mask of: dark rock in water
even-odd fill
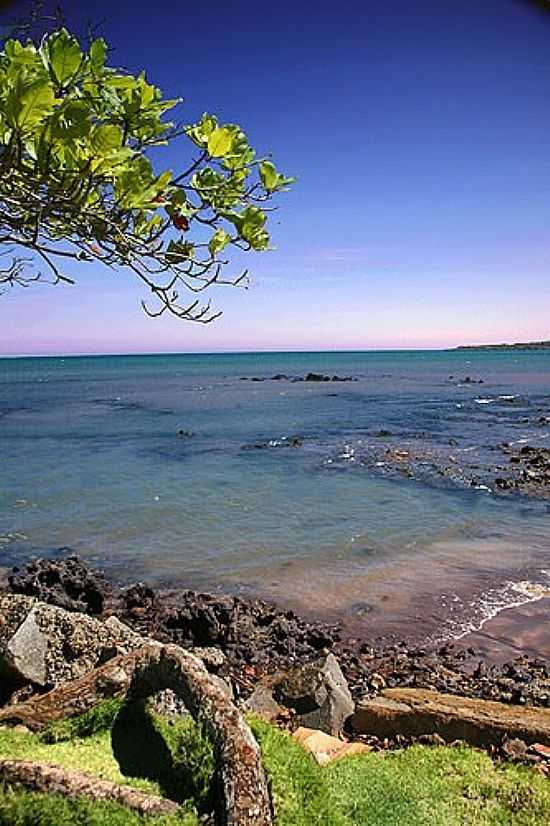
[[[183,437],[190,438],[194,436],[194,435],[193,431],[183,429],[179,429],[181,430],[178,430],[178,436]]]
[[[272,695],[277,703],[293,710],[296,715],[296,720],[301,726],[318,729],[337,737],[342,731],[346,720],[353,714],[355,707],[346,680],[334,655],[330,654],[316,662],[291,671],[275,684]]]
[[[101,614],[108,588],[102,575],[93,571],[75,554],[57,560],[39,559],[31,562],[21,568],[15,566],[8,576],[9,589],[14,593],[37,597],[41,601],[72,611],[78,611],[90,614]]]
[[[348,382],[357,381],[357,379],[350,376],[343,376],[343,377],[336,375],[331,376],[317,373],[309,372],[303,380],[306,382]]]
[[[460,382],[463,384],[481,384],[485,382],[481,379],[476,380],[469,376],[467,376]]]
[[[289,377],[285,374],[277,374],[272,377],[272,380],[277,381],[285,380],[289,380]]]
[[[330,381],[330,377],[325,375],[316,373],[310,372],[305,377],[304,381],[309,382],[319,382]]]

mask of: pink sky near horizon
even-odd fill
[[[391,276],[348,276],[340,282],[323,279],[323,290],[315,277],[292,282],[292,278],[266,275],[260,275],[249,291],[221,289],[213,294],[214,305],[224,310],[223,317],[209,325],[196,325],[170,318],[149,319],[138,305],[143,294],[129,277],[94,274],[92,281],[72,287],[37,286],[4,295],[1,299],[4,312],[0,329],[0,355],[246,351],[289,350],[437,349],[462,345],[550,339],[550,324],[546,308],[550,307],[550,285],[517,280],[495,297],[493,285],[486,285],[478,278],[397,280],[393,285]]]

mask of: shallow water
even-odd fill
[[[315,613],[359,619],[382,633],[399,633],[413,621],[429,635],[455,614],[454,635],[469,624],[490,591],[501,588],[505,605],[508,584],[527,580],[544,584],[550,563],[550,511],[548,502],[496,496],[488,490],[462,487],[428,472],[423,481],[385,477],[382,467],[362,461],[372,451],[413,443],[452,451],[484,466],[500,442],[549,445],[550,426],[539,421],[550,412],[550,352],[433,352],[304,353],[14,359],[0,360],[0,567],[67,546],[119,578],[149,580],[264,594]],[[359,378],[355,383],[315,383],[285,381],[242,381],[242,377],[302,376],[311,371]],[[464,377],[483,378],[483,384],[463,384]],[[299,448],[288,446],[294,434],[303,441]]]

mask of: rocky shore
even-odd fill
[[[373,647],[359,640],[345,639],[339,626],[307,620],[290,611],[283,612],[264,601],[186,591],[162,591],[141,583],[123,588],[109,582],[76,556],[53,560],[40,559],[10,573],[0,596],[6,599],[36,600],[63,609],[69,617],[75,612],[108,622],[97,656],[98,662],[86,661],[86,667],[101,664],[117,654],[121,631],[124,644],[147,638],[210,654],[205,655],[211,670],[224,680],[237,701],[282,719],[287,725],[304,725],[304,709],[311,711],[311,686],[304,685],[304,670],[326,662],[333,679],[343,681],[346,708],[389,689],[409,688],[434,690],[463,697],[497,701],[516,706],[550,708],[550,662],[524,655],[501,665],[489,665],[479,650],[458,643],[427,647],[409,646],[405,643]],[[41,680],[4,680],[3,703],[17,701],[52,688],[52,681],[46,676]],[[70,663],[77,661],[90,646],[78,636],[85,633],[80,622],[77,632],[58,649],[69,664],[61,674],[70,674]],[[10,628],[5,615],[0,618],[0,641],[9,637],[17,624]],[[39,627],[48,621],[38,618]]]

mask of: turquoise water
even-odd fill
[[[522,579],[550,565],[550,517],[548,502],[497,497],[481,485],[475,489],[439,478],[428,469],[420,481],[388,476],[372,452],[414,444],[478,457],[482,468],[500,441],[545,445],[550,429],[539,420],[550,413],[550,352],[441,351],[427,352],[306,353],[0,359],[0,566],[68,546],[121,579],[141,578],[196,587],[218,587],[264,593],[320,610],[346,611],[388,589],[405,604],[429,579],[462,590],[478,581]],[[357,382],[242,381],[282,374],[297,378],[311,371],[357,377]],[[483,385],[460,383],[464,377],[483,378]],[[294,435],[302,440],[299,449],[285,444]],[[409,588],[399,596],[399,583]]]

